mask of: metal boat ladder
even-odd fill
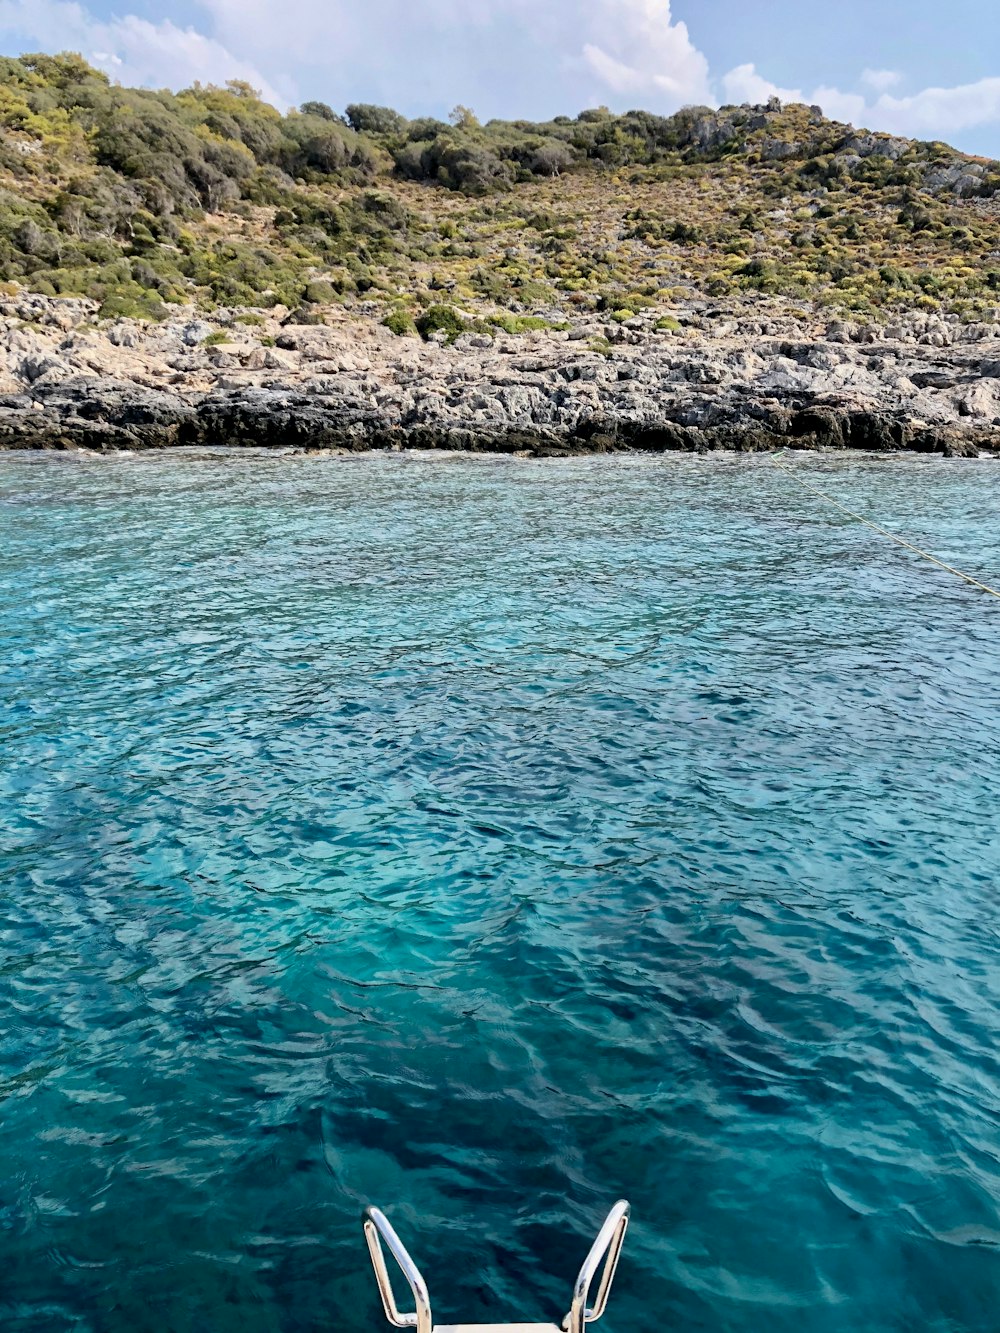
[[[417,1333],[584,1333],[585,1326],[596,1321],[604,1314],[629,1220],[630,1205],[622,1199],[611,1209],[576,1279],[570,1309],[561,1324],[539,1323],[434,1325],[426,1283],[389,1221],[377,1207],[366,1208],[364,1215],[364,1231],[387,1320],[398,1329],[415,1329]],[[414,1313],[401,1313],[397,1305],[382,1246],[383,1240],[409,1284],[415,1306]],[[590,1289],[604,1260],[594,1305],[588,1306]]]

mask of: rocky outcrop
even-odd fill
[[[792,309],[775,300],[723,305],[693,300],[674,309],[677,328],[657,328],[653,316],[606,325],[589,315],[573,328],[516,336],[470,331],[451,345],[397,337],[372,320],[331,309],[324,324],[296,325],[288,312],[222,312],[211,319],[185,312],[159,326],[126,321],[100,326],[87,303],[26,296],[0,306],[0,448],[114,450],[217,445],[316,450],[450,448],[553,455],[618,450],[758,450],[778,447],[932,451],[968,455],[1000,453],[1000,321],[968,325],[919,313],[884,328],[859,326]]]
[[[911,166],[921,188],[932,195],[977,196],[990,197],[996,193],[995,162],[970,157],[940,143],[931,157],[919,152],[919,142],[882,132],[872,132],[825,119],[819,106],[810,107],[808,119],[789,120],[788,111],[796,109],[774,97],[766,104],[723,107],[715,112],[703,107],[698,115],[680,127],[680,146],[706,154],[737,144],[749,156],[758,155],[762,162],[816,159],[830,153],[838,167],[849,175],[864,174],[864,163],[871,158],[887,159],[890,163],[904,162]]]

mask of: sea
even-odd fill
[[[361,1229],[363,1207],[382,1207],[425,1277],[436,1323],[562,1320],[577,1270],[614,1200],[629,1199],[633,1217],[603,1326],[609,1332],[994,1333],[1000,1318],[1000,602],[854,521],[799,484],[803,480],[986,583],[1000,581],[1000,468],[989,460],[811,454],[771,460],[732,456],[539,460],[410,454],[326,457],[209,449],[123,456],[0,455],[0,1324],[6,1333],[365,1333],[386,1327]]]

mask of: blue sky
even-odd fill
[[[282,106],[317,97],[339,109],[355,100],[388,102],[407,114],[442,114],[461,101],[482,116],[544,117],[602,103],[619,110],[637,106],[667,113],[688,102],[760,101],[772,93],[819,103],[828,114],[873,128],[949,141],[968,151],[1000,157],[1000,4],[995,0],[771,0],[754,6],[743,0],[182,0],[169,6],[145,0],[0,0],[0,51],[77,49],[123,82],[178,87],[191,82],[248,78]]]

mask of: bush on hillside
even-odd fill
[[[416,327],[421,336],[426,340],[436,333],[442,332],[446,334],[447,341],[451,341],[466,329],[467,325],[457,310],[447,305],[437,304],[431,306],[416,319]]]
[[[408,121],[392,108],[368,104],[351,104],[346,109],[345,115],[348,123],[352,129],[358,132],[382,136],[399,135],[405,131]]]

